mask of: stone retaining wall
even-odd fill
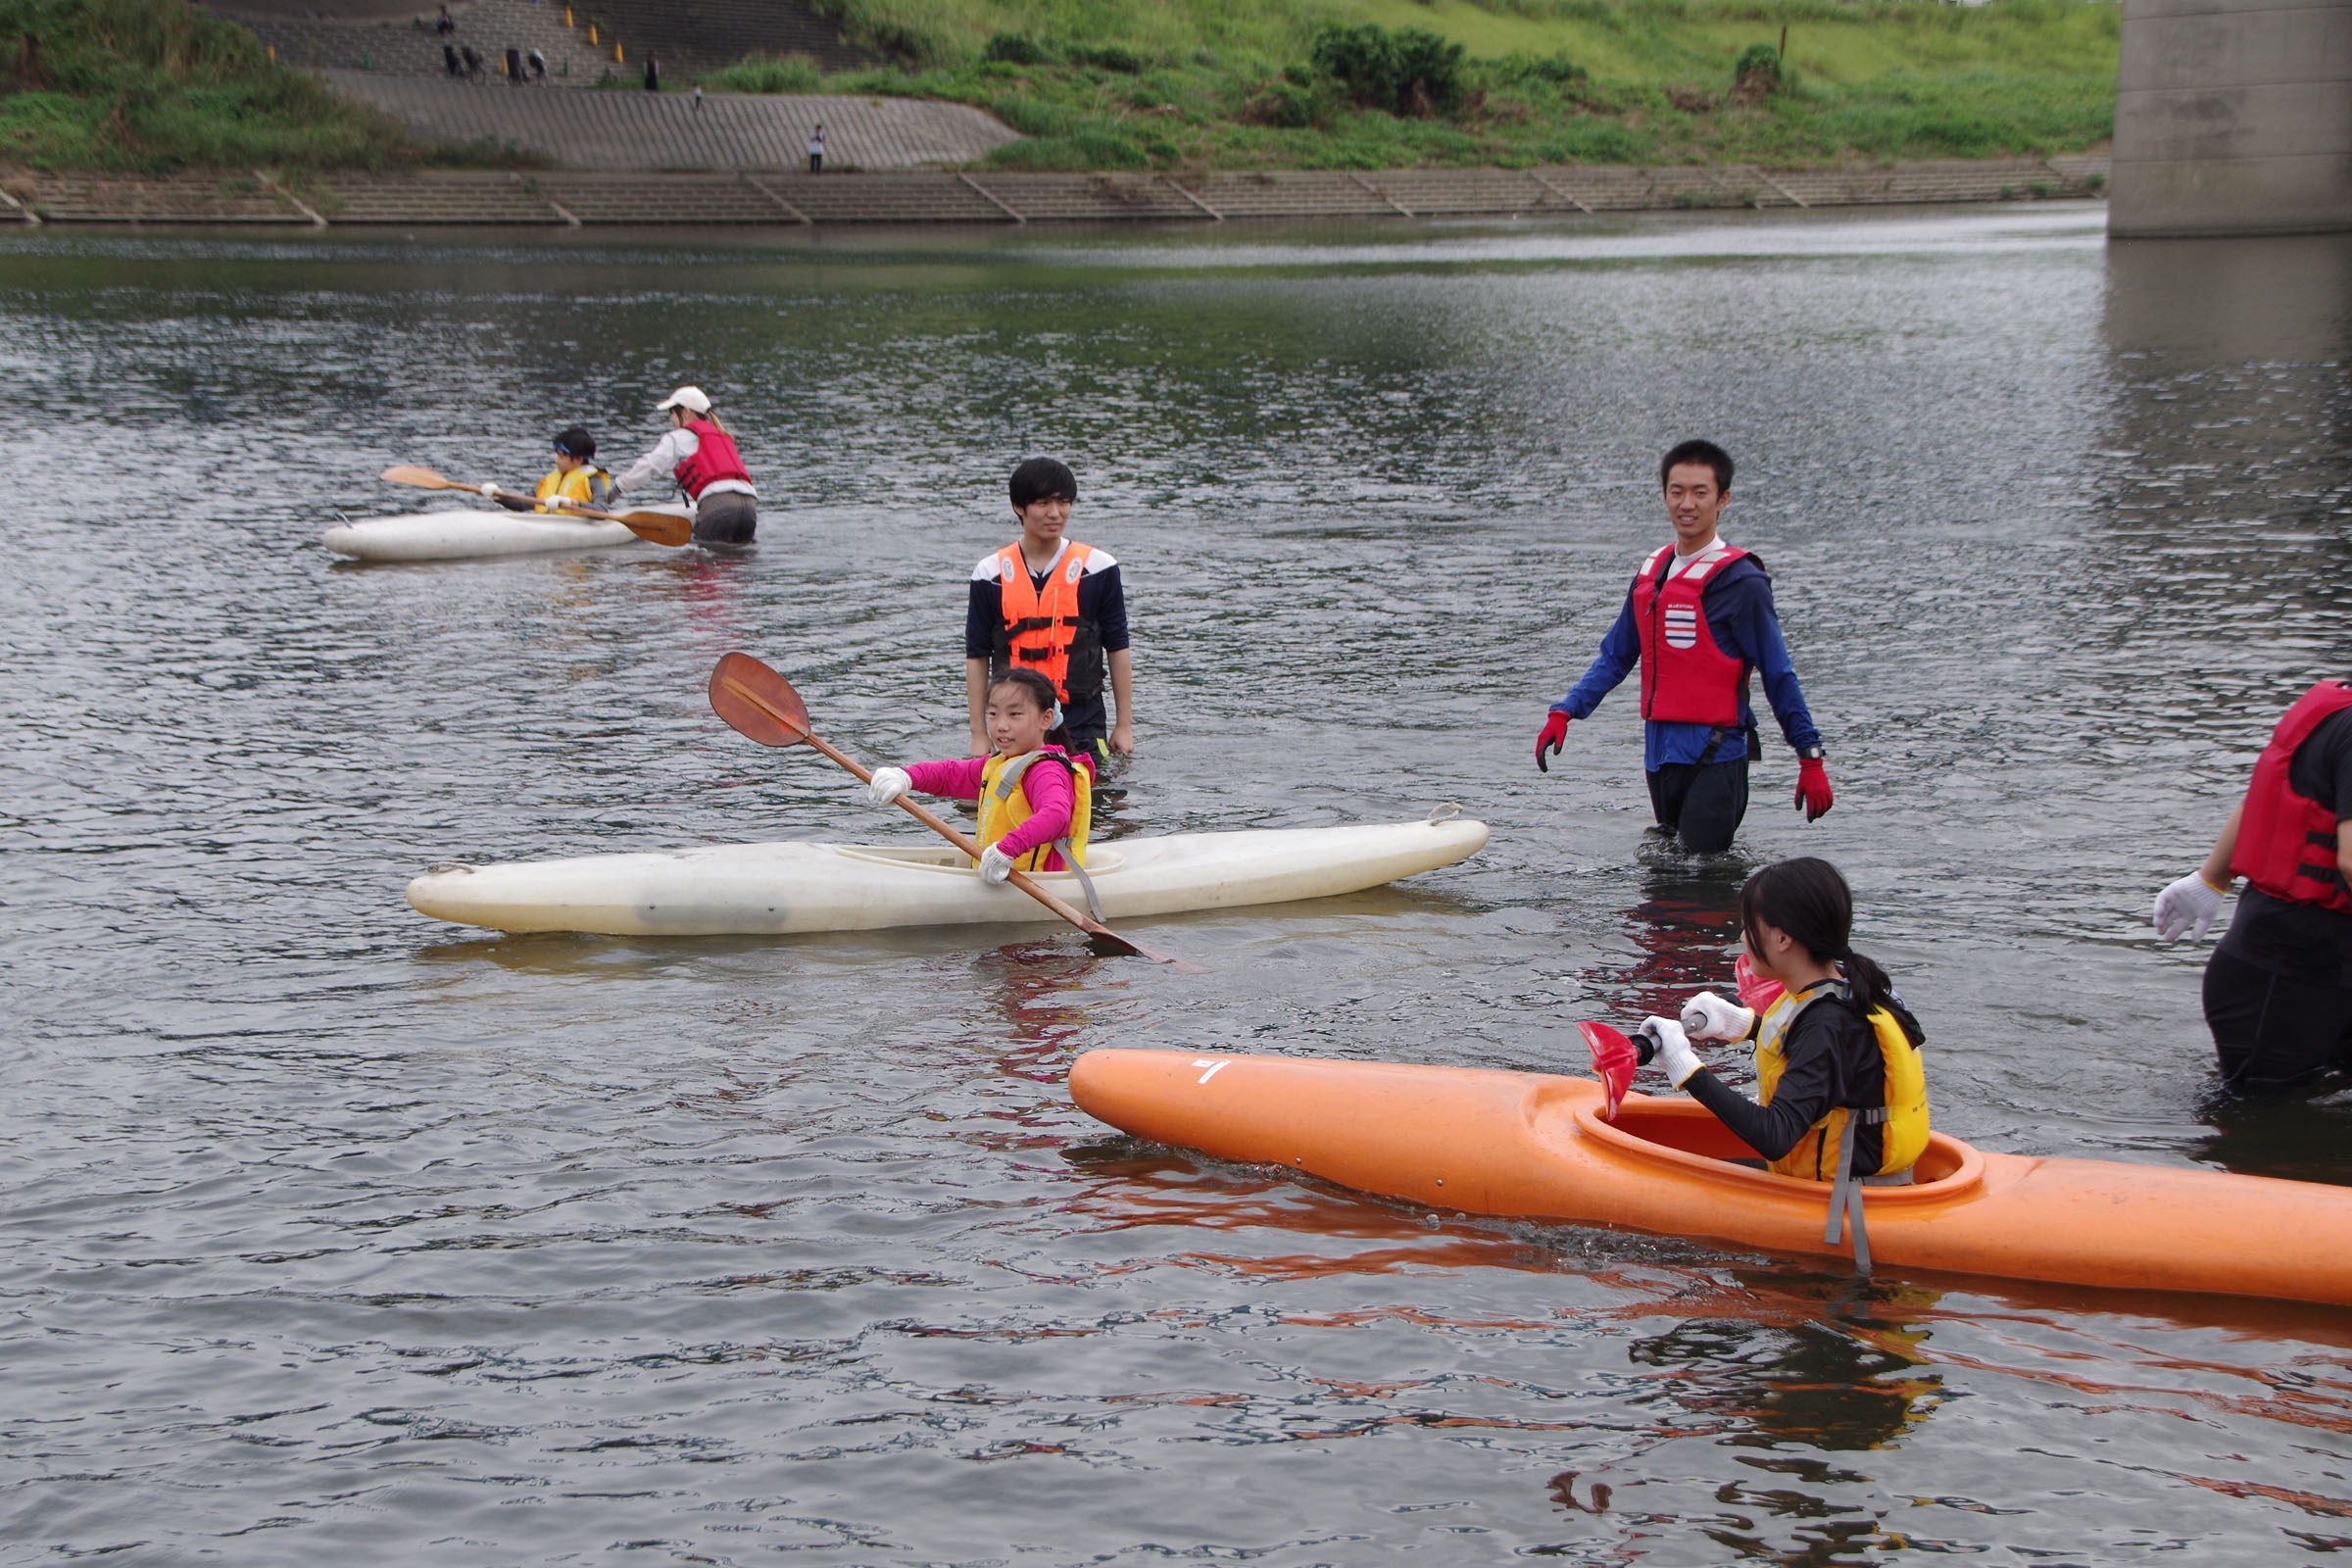
[[[1708,169],[1574,166],[1526,170],[1416,170],[1362,172],[1299,172],[1192,175],[1004,173],[920,171],[811,175],[787,170],[685,173],[421,172],[392,174],[318,173],[280,181],[258,171],[157,177],[16,172],[0,178],[0,222],[254,224],[815,224],[1152,220],[1198,222],[1251,219],[1471,217],[1744,207],[1780,208],[1998,201],[2098,194],[2105,186],[2107,159],[2081,154],[2054,158],[1906,163],[1880,168],[1771,171],[1741,166]]]

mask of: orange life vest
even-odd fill
[[[997,556],[1004,624],[998,640],[998,653],[1005,667],[1036,669],[1052,681],[1060,700],[1101,695],[1102,658],[1099,636],[1082,638],[1083,623],[1079,612],[1079,590],[1093,547],[1066,538],[1041,591],[1035,583],[1018,540],[1004,547]],[[1072,671],[1072,646],[1084,642],[1094,654],[1081,670]],[[1080,691],[1071,691],[1072,673],[1078,674]]]

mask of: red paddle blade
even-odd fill
[[[781,674],[746,653],[729,653],[718,662],[711,674],[709,691],[712,710],[735,730],[762,745],[780,747],[794,745],[808,737],[808,713],[802,700]]]
[[[1588,1045],[1596,1074],[1604,1087],[1606,1102],[1602,1115],[1604,1120],[1613,1120],[1632,1082],[1640,1060],[1637,1049],[1623,1033],[1605,1024],[1583,1022],[1577,1025]]]

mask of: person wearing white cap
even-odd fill
[[[668,413],[671,426],[648,453],[614,478],[615,491],[629,491],[666,470],[695,508],[693,538],[698,543],[749,544],[756,532],[756,492],[733,440],[718,420],[710,400],[698,386],[681,386],[657,407]]]

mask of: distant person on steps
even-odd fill
[[[1637,570],[1618,616],[1581,681],[1551,708],[1535,746],[1539,770],[1561,750],[1570,721],[1584,719],[1639,663],[1646,779],[1656,823],[1690,853],[1711,854],[1728,850],[1747,806],[1747,774],[1757,748],[1756,720],[1748,700],[1750,672],[1760,673],[1769,704],[1799,762],[1795,804],[1810,822],[1834,805],[1823,750],[1784,642],[1768,577],[1759,559],[1718,538],[1718,517],[1731,499],[1733,459],[1711,441],[1681,442],[1662,459],[1659,472],[1673,541],[1655,550]]]
[[[710,398],[697,386],[681,386],[657,407],[668,414],[671,427],[649,452],[615,478],[615,493],[637,488],[666,470],[695,508],[693,540],[708,544],[750,544],[756,533],[756,492],[731,436],[719,421]]]
[[[820,172],[825,154],[825,145],[822,127],[820,123],[812,129],[807,145],[809,172],[814,175]]]

